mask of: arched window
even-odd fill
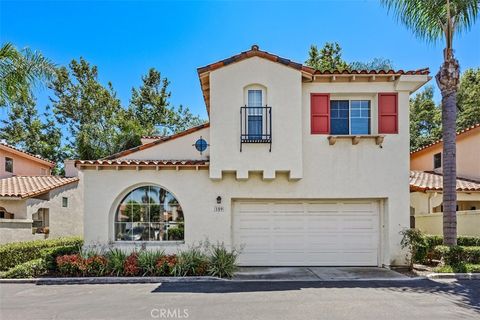
[[[126,195],[117,208],[115,216],[115,241],[184,241],[184,218],[182,209],[178,201],[169,191],[157,186],[143,186],[133,190]]]

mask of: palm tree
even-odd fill
[[[456,222],[456,128],[457,94],[460,70],[458,61],[454,58],[453,43],[454,35],[470,28],[475,22],[479,9],[479,0],[380,0],[389,12],[393,11],[397,19],[407,26],[418,37],[431,42],[434,42],[445,39],[444,60],[436,76],[436,80],[442,95],[442,119],[443,141],[443,232],[445,245],[456,245],[457,241]]]
[[[46,58],[40,53],[27,48],[18,51],[11,43],[5,43],[0,48],[0,107],[11,105],[12,103],[26,101],[31,95],[31,90],[35,87],[42,84],[46,81],[51,80],[55,73],[55,66],[50,60]]]

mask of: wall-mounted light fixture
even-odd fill
[[[221,204],[222,199],[221,196],[219,196],[216,198],[217,204]]]

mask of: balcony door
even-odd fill
[[[248,95],[247,114],[248,116],[247,127],[248,139],[262,139],[263,125],[263,90],[248,90]]]

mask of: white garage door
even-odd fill
[[[379,232],[379,207],[377,202],[373,201],[238,201],[234,203],[233,230],[234,245],[242,248],[238,264],[245,266],[378,266]]]

